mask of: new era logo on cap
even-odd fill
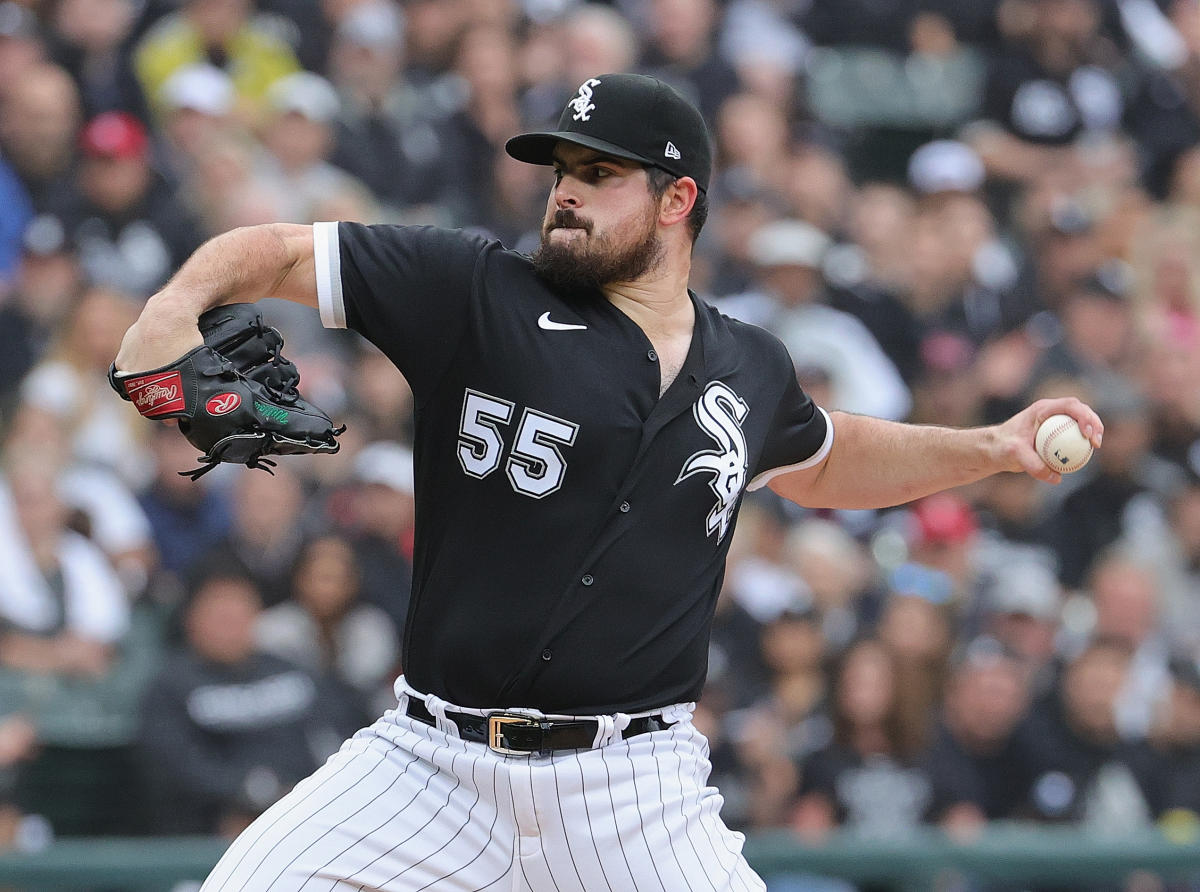
[[[553,152],[560,140],[573,143],[613,156],[660,168],[678,177],[692,177],[703,192],[707,190],[711,169],[712,147],[706,124],[698,109],[674,88],[661,80],[643,75],[618,73],[597,75],[583,82],[564,108],[555,131],[522,134],[509,140],[505,149],[513,158],[530,163],[548,165],[554,163]]]

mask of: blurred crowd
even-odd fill
[[[413,526],[412,397],[402,376],[361,338],[321,328],[315,312],[269,299],[260,306],[284,335],[310,398],[348,426],[339,455],[282,460],[273,475],[226,466],[196,482],[182,476],[197,456],[171,425],[149,424],[110,391],[105,373],[139,307],[205,238],[239,225],[335,219],[471,227],[521,251],[533,248],[551,174],[502,153],[508,135],[551,124],[584,78],[619,69],[657,74],[694,98],[708,119],[718,149],[709,222],[696,246],[693,288],[728,314],[770,328],[789,346],[801,384],[824,406],[920,423],[991,424],[1039,396],[1079,394],[1105,419],[1104,449],[1056,488],[1011,474],[885,511],[805,511],[764,491],[744,500],[715,621],[708,686],[698,710],[729,825],[739,829],[786,828],[815,839],[838,827],[887,838],[930,824],[967,834],[999,818],[1113,827],[1200,822],[1200,1],[1178,0],[286,0],[0,0],[0,845],[34,847],[53,835],[234,833],[392,701],[391,682],[401,669]]]

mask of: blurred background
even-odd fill
[[[0,29],[0,849],[30,854],[79,837],[231,836],[391,702],[408,597],[413,516],[412,397],[402,376],[361,338],[321,329],[316,313],[269,299],[262,306],[301,369],[307,395],[349,426],[338,456],[282,460],[273,476],[226,465],[195,483],[180,476],[197,457],[172,426],[148,424],[110,391],[104,375],[140,305],[204,239],[238,225],[337,219],[466,227],[531,250],[552,174],[504,155],[508,135],[551,124],[585,77],[617,69],[653,73],[676,85],[703,109],[718,145],[711,218],[696,248],[693,288],[728,314],[772,329],[789,345],[800,382],[823,406],[917,422],[962,425],[996,422],[1038,396],[1078,394],[1106,421],[1105,449],[1057,488],[1011,474],[884,512],[805,511],[762,491],[745,499],[714,627],[709,680],[699,711],[729,826],[809,852],[851,838],[867,851],[916,839],[978,840],[1012,821],[1069,828],[1081,839],[1114,840],[1157,828],[1190,846],[1200,825],[1200,8],[1198,0],[728,0],[2,0]],[[1195,889],[1195,882],[1146,872],[1055,888]],[[844,890],[856,887],[806,874],[803,858],[772,889]],[[935,888],[985,888],[965,873]],[[886,876],[856,888],[890,889]]]

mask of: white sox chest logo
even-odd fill
[[[747,445],[741,425],[749,411],[748,404],[723,382],[715,381],[710,383],[693,407],[693,414],[698,425],[717,445],[719,449],[698,451],[688,458],[675,481],[676,485],[693,474],[706,473],[713,475],[709,485],[718,500],[707,516],[706,531],[708,535],[716,534],[718,542],[722,540],[728,529],[740,494],[745,485],[748,465]]]
[[[567,103],[576,110],[572,120],[581,121],[590,121],[590,113],[596,106],[591,102],[593,94],[592,87],[597,86],[602,82],[594,78],[590,78],[579,87],[577,96]]]

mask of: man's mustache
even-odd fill
[[[545,228],[545,232],[549,233],[555,229],[581,229],[590,235],[592,228],[592,223],[580,217],[571,209],[557,209]]]

